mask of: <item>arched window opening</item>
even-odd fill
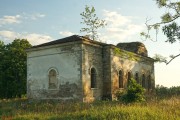
[[[96,79],[96,74],[97,76],[96,71],[96,69],[95,68],[91,68],[91,88],[96,88],[97,87],[96,83],[97,85]]]
[[[123,88],[123,74],[122,70],[119,70],[119,88]]]
[[[128,86],[131,79],[131,72],[128,72],[128,77],[127,78],[128,82],[127,80],[128,84]]]
[[[52,68],[49,72],[49,89],[56,89],[57,87],[57,74],[55,70],[53,69]]]
[[[142,87],[146,88],[145,87],[145,83],[146,85],[145,80],[145,74],[143,74],[142,77]]]
[[[139,77],[138,73],[135,73],[135,79],[138,84],[139,82]]]
[[[152,86],[151,85],[151,77],[152,76],[148,75],[148,92],[150,90]]]

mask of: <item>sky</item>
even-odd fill
[[[132,0],[134,1],[126,0],[77,0],[79,1],[73,0],[0,0],[0,39],[6,44],[10,43],[16,38],[27,39],[32,45],[36,45],[58,39],[66,37],[75,34],[80,35],[84,35],[87,33],[80,33],[80,29],[85,26],[79,22],[83,22],[80,15],[84,10],[86,5],[95,7],[96,13],[99,18],[106,20],[108,26],[98,31],[100,37],[102,41],[111,44],[115,45],[120,42],[129,42],[138,41],[144,43],[148,51],[149,56],[152,57],[156,54],[160,54],[166,57],[173,54],[174,56],[180,52],[180,42],[175,43],[171,44],[164,42],[167,38],[159,31],[157,41],[146,40],[140,37],[140,32],[146,31],[146,27],[145,25],[146,19],[150,19],[149,24],[152,24],[160,21],[160,17],[167,10],[163,9],[159,9],[156,4],[155,0]],[[180,57],[172,61],[168,66],[163,63],[155,63],[155,75],[156,85],[162,85],[167,87],[176,86],[180,86],[180,80],[179,76],[180,66]],[[151,31],[150,33],[153,39],[155,40],[155,32]]]

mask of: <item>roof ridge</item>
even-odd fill
[[[73,35],[63,38],[55,40],[54,40],[44,43],[37,45],[36,45],[31,48],[41,47],[45,46],[58,44],[68,42],[77,41],[82,40],[82,36],[76,35]]]

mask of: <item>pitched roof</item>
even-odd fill
[[[52,45],[64,43],[76,41],[82,41],[82,37],[77,35],[73,35],[65,38],[59,39],[49,42],[38,45],[31,47],[33,48],[42,47]]]
[[[107,44],[103,43],[96,41],[90,39],[90,38],[83,36],[76,35],[72,35],[72,36],[67,37],[60,39],[59,39],[49,42],[34,46],[32,48],[44,47],[45,46],[54,45],[64,43],[70,42],[81,41],[87,41],[93,43],[102,45],[106,45]]]

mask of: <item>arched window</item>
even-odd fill
[[[151,88],[151,75],[148,75],[148,92]]]
[[[131,79],[131,72],[128,72],[127,81],[128,79],[127,83],[128,81],[128,86]]]
[[[49,72],[49,89],[56,89],[57,87],[57,74],[55,70],[53,69],[52,68]]]
[[[139,76],[137,72],[135,74],[135,79],[138,84],[139,82]]]
[[[97,87],[96,83],[97,85],[96,77],[97,73],[96,75],[96,69],[95,68],[91,68],[91,88],[96,88]]]
[[[122,70],[119,70],[119,77],[118,75],[119,79],[119,88],[123,88],[123,74]]]
[[[146,84],[145,79],[145,74],[143,74],[142,77],[142,87],[144,87],[144,89]]]

